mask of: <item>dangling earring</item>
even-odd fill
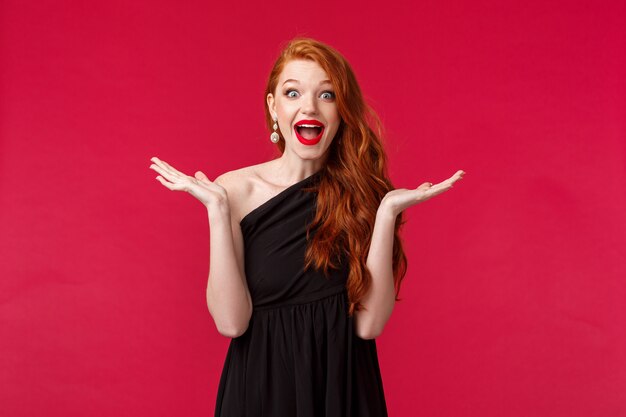
[[[273,128],[274,132],[271,134],[270,138],[271,142],[276,143],[278,142],[280,138],[278,133],[275,131],[278,129],[277,118],[274,114],[273,118],[274,122]]]

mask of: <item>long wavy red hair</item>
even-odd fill
[[[317,229],[307,247],[305,258],[305,269],[312,265],[327,274],[328,268],[337,268],[340,255],[346,255],[349,262],[349,274],[347,282],[350,315],[364,308],[360,302],[370,289],[372,278],[366,264],[376,215],[380,202],[387,192],[394,189],[387,175],[387,159],[382,145],[383,131],[382,123],[376,113],[365,101],[353,70],[345,58],[332,47],[310,38],[296,37],[287,43],[282,50],[269,75],[264,98],[270,93],[275,95],[279,77],[286,63],[295,59],[313,60],[323,68],[332,83],[341,120],[340,125],[330,147],[317,190],[318,194],[316,215],[306,231],[309,239],[312,230]],[[396,301],[399,300],[400,285],[407,271],[407,259],[404,253],[399,232],[400,226],[405,222],[401,213],[396,218],[392,260]],[[264,105],[267,127],[272,132],[273,121],[268,108]],[[279,131],[280,139],[277,145],[280,152],[284,153],[285,141]]]

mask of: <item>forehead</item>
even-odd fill
[[[299,59],[297,60],[292,60],[286,63],[279,77],[279,85],[289,79],[298,81],[301,83],[314,83],[316,84],[324,80],[328,80],[329,78],[327,74],[317,62],[309,60],[303,60]]]

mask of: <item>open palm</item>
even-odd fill
[[[424,183],[414,189],[398,188],[387,193],[384,199],[386,204],[390,206],[394,214],[398,214],[407,208],[419,203],[423,202],[452,188],[453,184],[462,178],[465,172],[459,169],[453,176],[437,184],[433,184],[429,182]]]
[[[185,191],[192,195],[208,207],[212,203],[225,201],[227,198],[226,190],[218,184],[209,180],[205,174],[200,171],[196,172],[194,177],[189,176],[177,170],[166,162],[156,157],[151,158],[153,164],[149,167],[161,175],[156,177],[165,187],[173,191]]]

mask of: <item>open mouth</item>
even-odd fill
[[[306,140],[315,140],[321,138],[324,128],[320,126],[306,125],[296,125],[295,128],[296,133],[302,138]]]

